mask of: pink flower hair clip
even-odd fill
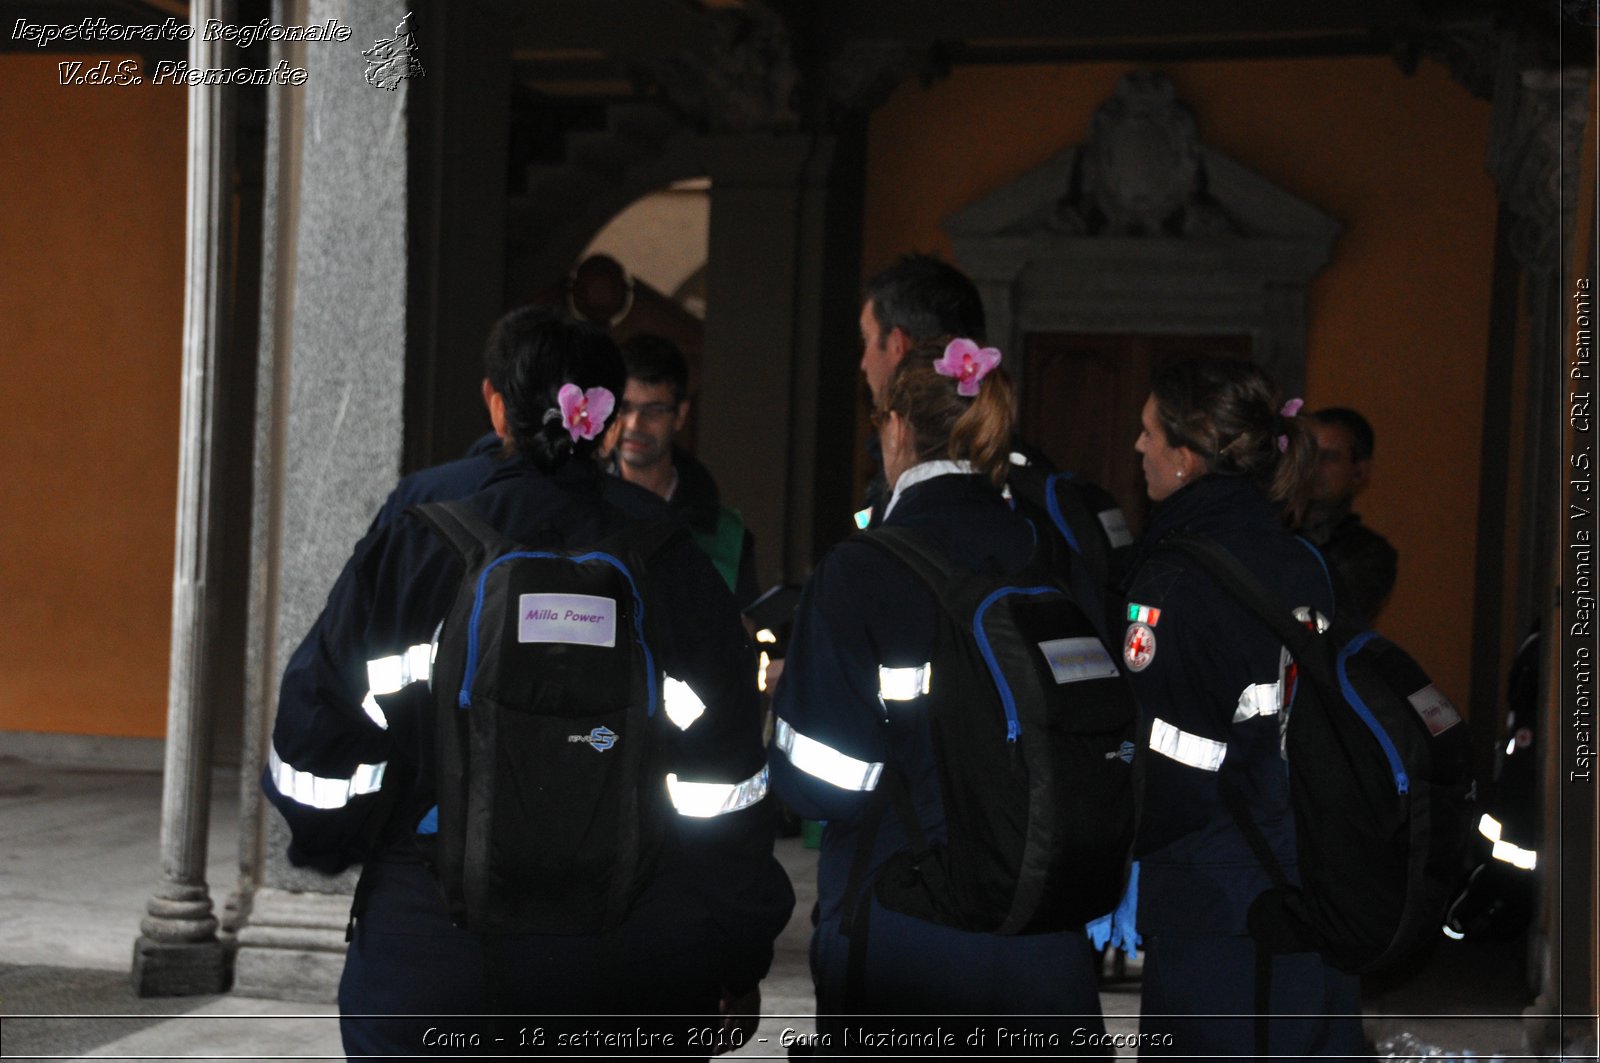
[[[570,382],[562,386],[558,393],[559,410],[549,411],[558,416],[574,442],[592,439],[603,432],[607,420],[614,409],[615,399],[613,393],[602,386],[585,390]]]
[[[1285,403],[1278,413],[1281,418],[1292,418],[1297,416],[1304,403],[1302,398],[1296,397]],[[1280,434],[1277,438],[1277,445],[1281,453],[1287,453],[1289,442],[1286,434]]]
[[[1000,363],[1002,355],[998,349],[990,347],[980,348],[972,339],[958,338],[947,344],[942,357],[933,363],[933,367],[938,374],[956,379],[958,394],[967,397],[977,396],[982,379]]]

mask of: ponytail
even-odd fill
[[[492,330],[485,353],[485,368],[492,387],[503,397],[510,445],[543,472],[552,473],[574,458],[589,458],[598,446],[602,428],[625,385],[626,374],[621,353],[609,336],[594,326],[545,307],[524,307],[505,315]],[[603,388],[612,401],[595,405],[590,411],[596,422],[577,431],[568,424],[561,394],[565,385],[571,385],[584,395]]]
[[[998,488],[1005,482],[1014,427],[1013,390],[1009,376],[998,366],[999,352],[994,351],[988,368],[956,375],[949,369],[950,353],[964,343],[975,352],[978,348],[969,341],[939,341],[919,345],[906,353],[885,387],[883,409],[897,414],[912,428],[917,461],[945,459],[968,462]],[[970,397],[962,391],[976,391]]]
[[[1205,462],[1208,475],[1247,477],[1257,483],[1282,510],[1290,523],[1298,523],[1308,501],[1317,458],[1316,435],[1298,414],[1300,400],[1281,405],[1273,379],[1256,364],[1229,357],[1191,357],[1171,364],[1158,375],[1152,388],[1158,418],[1169,446],[1186,446]]]

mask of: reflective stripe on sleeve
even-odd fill
[[[320,777],[297,769],[283,761],[274,746],[269,752],[269,768],[274,785],[280,793],[300,804],[319,809],[328,810],[344,807],[354,797],[375,792],[381,788],[387,763],[360,764],[351,777],[340,779]]]
[[[1259,716],[1277,715],[1280,710],[1279,684],[1275,683],[1261,683],[1246,687],[1240,696],[1232,721],[1238,723]]]
[[[931,663],[926,663],[920,666],[908,668],[891,668],[879,666],[880,698],[885,701],[908,701],[927,694],[930,690],[931,678]]]
[[[404,653],[367,661],[369,689],[362,702],[362,707],[369,717],[382,728],[388,729],[388,720],[376,700],[376,695],[396,693],[414,682],[426,682],[430,680],[434,648],[431,643],[412,645]]]
[[[662,690],[663,707],[668,718],[681,730],[687,730],[704,712],[706,707],[704,703],[687,683],[668,675],[665,679]]]
[[[875,788],[883,769],[883,763],[870,763],[850,757],[824,744],[797,732],[785,720],[777,719],[775,729],[774,744],[797,769],[842,789],[856,791],[871,791]]]
[[[1166,756],[1188,766],[1211,772],[1219,771],[1227,751],[1227,744],[1182,731],[1163,720],[1158,718],[1153,721],[1149,743],[1151,750]]]
[[[697,818],[709,818],[741,810],[753,806],[764,798],[768,789],[768,769],[764,766],[757,774],[738,784],[729,784],[680,781],[676,774],[669,773],[666,778],[669,795],[677,812],[681,815]]]

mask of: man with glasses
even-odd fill
[[[753,557],[753,538],[737,511],[721,503],[718,488],[710,473],[695,457],[672,441],[689,416],[687,361],[675,344],[659,335],[640,334],[622,344],[628,377],[613,431],[613,471],[628,482],[647,489],[667,501],[669,508],[685,520],[696,540],[729,585],[740,608],[750,604],[760,593]]]
[[[1352,508],[1354,497],[1370,483],[1375,442],[1374,432],[1368,420],[1355,410],[1343,407],[1327,407],[1309,415],[1318,443],[1318,466],[1313,483],[1312,498],[1299,533],[1320,548],[1338,580],[1339,598],[1367,624],[1373,623],[1390,595],[1397,576],[1397,553],[1385,537],[1366,526]]]

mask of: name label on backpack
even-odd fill
[[[562,643],[609,647],[615,646],[617,604],[615,599],[590,595],[547,593],[521,594],[518,599],[518,641],[522,643]]]
[[[1112,508],[1099,512],[1098,518],[1113,549],[1118,549],[1130,545],[1134,540],[1121,508]]]
[[[1058,685],[1094,679],[1115,678],[1118,673],[1117,667],[1099,640],[1093,637],[1078,637],[1046,641],[1038,644],[1051,670]]]
[[[1461,721],[1461,717],[1448,698],[1432,684],[1430,684],[1410,695],[1408,699],[1427,727],[1432,735],[1436,737]]]

